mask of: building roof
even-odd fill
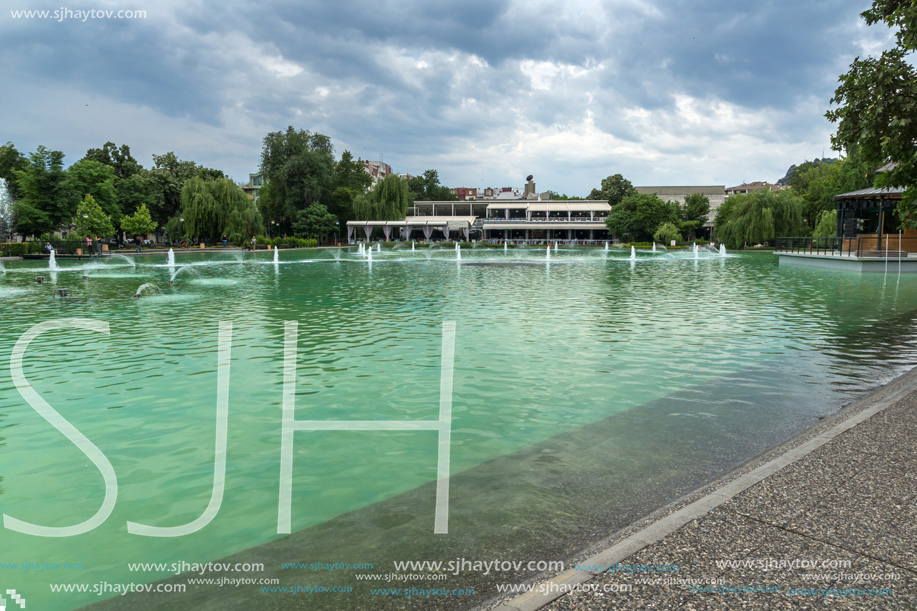
[[[433,225],[433,226],[473,224],[477,217],[473,216],[409,216],[405,220],[375,221],[353,220],[347,222],[347,225],[354,226],[390,226],[397,227],[409,225],[414,226]]]
[[[488,204],[487,209],[526,209],[532,211],[609,211],[611,208],[607,201],[599,200],[551,200],[547,201],[519,200],[514,200],[500,203],[492,203]]]
[[[660,195],[672,195],[693,194],[697,193],[702,194],[723,194],[727,188],[723,185],[709,185],[705,186],[639,186],[635,187],[638,193],[645,194],[654,193]]]
[[[833,198],[836,200],[859,199],[900,199],[905,189],[901,187],[893,187],[877,188],[871,187],[837,195]]]

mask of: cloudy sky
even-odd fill
[[[66,152],[68,164],[107,141],[129,145],[138,161],[149,168],[152,154],[170,151],[244,180],[258,166],[263,135],[290,125],[331,136],[337,155],[347,148],[357,157],[386,160],[398,172],[418,173],[434,167],[448,186],[520,186],[532,172],[539,187],[583,196],[609,174],[620,172],[636,185],[725,184],[779,179],[790,164],[830,153],[831,125],[823,117],[839,76],[856,56],[880,51],[891,37],[882,27],[866,28],[857,14],[869,6],[868,0],[586,0],[575,2],[516,0],[237,1],[181,0],[87,1],[81,4],[7,0],[0,15],[0,143],[10,140],[23,152],[42,145]],[[13,18],[12,10],[146,10],[143,19]]]

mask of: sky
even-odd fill
[[[0,143],[11,141],[22,153],[43,146],[65,152],[67,165],[108,141],[129,145],[138,162],[150,168],[153,155],[173,151],[180,158],[220,169],[239,182],[258,169],[263,136],[290,126],[331,136],[338,158],[345,149],[361,159],[384,160],[395,172],[417,174],[433,167],[448,187],[520,187],[531,173],[539,189],[584,196],[606,176],[620,172],[635,185],[733,185],[756,180],[777,181],[790,165],[831,153],[832,124],[823,117],[839,78],[855,57],[876,53],[890,45],[891,33],[881,25],[867,28],[858,14],[871,4],[864,0],[620,0],[565,2],[534,0],[353,0],[346,2],[287,0],[158,0],[100,1],[80,4],[6,0],[0,20]],[[20,10],[49,10],[50,18],[13,17]],[[145,18],[115,18],[117,11],[145,11]],[[80,15],[90,10],[115,12],[114,17]]]

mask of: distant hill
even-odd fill
[[[829,165],[840,161],[840,159],[834,158],[823,158],[821,159],[817,158],[812,161],[806,161],[798,166],[794,164],[789,167],[785,175],[775,183],[779,185],[789,185],[789,182],[794,173],[801,167],[810,167],[818,165]]]

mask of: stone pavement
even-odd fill
[[[536,591],[502,603],[498,611],[625,609],[695,610],[768,609],[917,609],[917,373],[916,369],[810,431],[704,491],[642,529],[626,534],[615,545],[582,561],[587,571],[570,570],[548,582],[536,584]]]

